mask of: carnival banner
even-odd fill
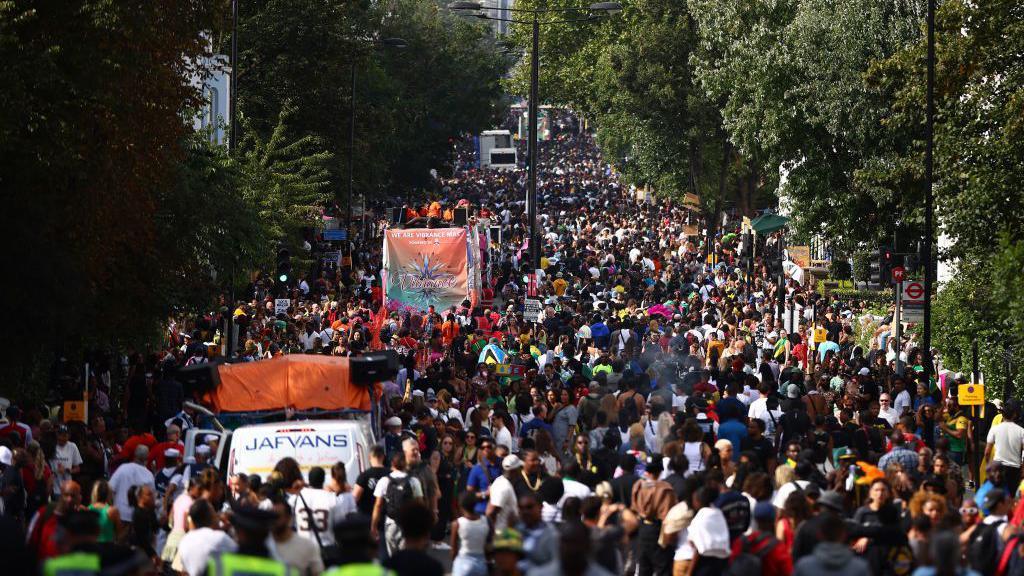
[[[471,297],[468,254],[467,228],[451,228],[425,229],[390,229],[385,232],[383,262],[384,273],[385,305],[390,310],[410,309],[423,312],[432,304],[438,312],[459,304]]]

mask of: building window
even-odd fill
[[[206,113],[204,114],[203,127],[210,129],[210,133],[211,141],[216,142],[218,141],[217,135],[218,131],[218,115],[219,93],[217,89],[213,87],[208,87],[208,99]]]

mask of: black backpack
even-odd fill
[[[731,562],[725,574],[729,576],[761,576],[763,572],[763,559],[780,543],[772,535],[763,532],[753,541],[746,538],[742,539],[741,549],[739,553]],[[755,553],[750,550],[767,539],[768,543]]]
[[[994,574],[1001,558],[1001,537],[1000,533],[1005,521],[998,521],[991,524],[982,524],[976,527],[969,540],[967,547],[967,557],[969,566],[982,574]]]
[[[401,478],[389,477],[388,481],[388,485],[385,492],[385,512],[387,517],[396,520],[403,505],[413,499],[413,494],[412,477],[408,475]]]

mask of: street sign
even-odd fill
[[[905,270],[902,266],[897,266],[892,269],[892,279],[894,283],[898,283],[904,281]]]
[[[290,299],[284,298],[279,298],[274,300],[275,310],[275,316],[279,314],[287,314],[287,311],[291,303]]]
[[[901,312],[901,317],[900,319],[901,323],[910,323],[919,324],[924,322],[924,312],[923,307],[915,306],[913,307],[904,307]]]
[[[904,306],[911,306],[924,303],[925,290],[923,282],[905,282],[903,286],[902,299]]]
[[[958,386],[958,403],[962,406],[977,406],[984,405],[985,401],[984,390],[984,386],[980,384],[963,384]]]
[[[323,231],[323,239],[326,241],[343,241],[347,239],[347,230],[343,229],[329,229]]]
[[[536,299],[526,299],[524,309],[524,320],[531,322],[540,322],[541,315],[543,310],[541,301]]]

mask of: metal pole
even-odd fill
[[[972,342],[972,383],[978,383],[980,379],[979,356],[978,340],[975,338]]]
[[[900,355],[902,344],[902,301],[903,281],[901,280],[896,285],[896,304],[894,317],[895,331],[895,340],[896,344],[895,348],[896,356],[896,374],[902,376],[904,369],[904,364]]]
[[[923,339],[924,351],[924,373],[926,381],[932,376],[931,332],[931,297],[934,278],[934,262],[933,243],[934,226],[933,169],[934,125],[935,105],[934,101],[935,65],[935,16],[936,0],[928,0],[927,13],[927,101],[925,168],[926,187],[925,204],[925,254]]]
[[[237,100],[238,84],[237,80],[238,74],[238,28],[239,0],[232,0],[232,25],[230,67],[229,106],[229,136],[228,145],[229,153],[233,155],[237,144]],[[231,300],[227,303],[228,313],[224,338],[224,356],[230,358],[235,351],[233,312],[235,304],[234,285],[234,266],[232,266],[231,274],[229,280],[229,292]]]
[[[353,58],[351,66],[350,85],[350,115],[348,160],[349,166],[345,229],[349,240],[351,240],[352,203],[354,184],[354,156],[355,122],[356,96],[355,88],[356,86],[356,68],[355,59]]]
[[[528,111],[529,134],[528,147],[528,161],[529,165],[528,176],[527,214],[529,221],[529,251],[531,267],[530,273],[534,275],[536,270],[540,265],[540,255],[537,225],[537,173],[538,169],[537,158],[538,136],[537,132],[538,114],[539,56],[539,23],[537,14],[534,14],[532,24],[531,76]]]

